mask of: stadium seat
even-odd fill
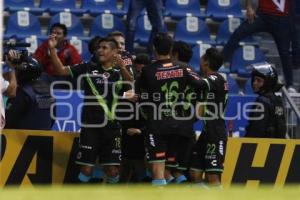
[[[5,0],[4,3],[4,7],[6,11],[13,12],[20,11],[24,10],[29,11],[34,14],[41,14],[43,11],[44,10],[40,8],[35,5],[35,0]]]
[[[117,30],[123,32],[125,35],[125,26],[121,19],[111,14],[105,13],[96,17],[93,22],[92,25],[90,33],[91,36],[98,35],[104,37],[109,33]]]
[[[81,56],[82,60],[87,62],[88,61],[90,60],[91,56],[91,55],[88,49],[88,45],[86,41],[80,40],[79,38],[75,37],[71,37],[70,41],[70,45],[71,43],[78,51]]]
[[[135,42],[139,43],[141,45],[146,45],[148,42],[149,38],[152,28],[152,27],[147,15],[140,15],[137,19],[137,25],[135,33]]]
[[[251,82],[251,78],[249,78],[246,82],[245,84],[244,91],[245,94],[250,95],[254,94],[251,84],[253,84]]]
[[[114,14],[118,13],[117,5],[117,1],[115,0],[83,0],[82,3],[81,7],[92,15],[95,16],[104,13],[109,13]]]
[[[216,37],[216,43],[221,45],[225,45],[233,32],[235,31],[235,29],[239,27],[242,22],[243,21],[239,18],[237,18],[229,17],[229,18],[223,21],[219,26],[219,28]],[[255,41],[252,36],[250,36],[241,41],[242,42],[249,44],[251,43],[251,44],[255,43]]]
[[[199,0],[167,0],[165,3],[165,10],[164,15],[166,16],[170,16],[170,17],[175,19],[179,19],[183,18],[187,16],[204,17],[204,14],[201,14],[200,9],[200,4]]]
[[[52,15],[65,11],[75,13],[73,14],[79,15],[83,14],[85,11],[76,7],[76,1],[78,0],[40,0],[40,7],[43,8]]]
[[[213,43],[210,39],[210,34],[207,25],[204,21],[197,17],[187,17],[182,19],[181,19],[176,26],[174,37],[175,40],[181,40],[186,42],[194,46],[198,42],[202,41],[204,43]]]
[[[240,1],[236,0],[209,0],[207,4],[206,12],[206,16],[212,18],[216,20],[223,20],[227,18],[229,16],[231,16],[239,18],[243,18],[243,17]]]
[[[23,42],[30,43],[31,45],[31,46],[26,48],[29,53],[32,54],[33,54],[41,43],[41,39],[39,39],[36,35],[32,35],[30,36],[25,38],[20,41]]]
[[[231,72],[237,73],[241,76],[245,77],[249,77],[250,75],[251,71],[248,67],[252,64],[254,63],[266,61],[266,59],[262,51],[257,47],[250,45],[244,45],[236,50],[233,55],[231,63]]]
[[[189,63],[189,64],[193,69],[194,71],[199,72],[200,70],[200,63],[202,55],[206,52],[207,49],[211,47],[211,45],[209,44],[202,44],[200,43],[198,44],[194,47],[193,47],[192,51],[193,49],[193,55]]]
[[[32,14],[27,11],[19,11],[15,13],[11,15],[10,15],[6,25],[6,29],[5,33],[4,38],[8,38],[15,35],[18,38],[24,38],[31,35],[37,35],[37,37],[41,36],[41,26],[38,17]]]
[[[65,24],[67,28],[68,32],[68,36],[71,36],[84,37],[84,29],[82,24],[79,18],[75,15],[69,12],[61,12],[51,17],[49,24],[49,29],[54,23],[58,23]]]
[[[229,89],[228,93],[231,94],[239,94],[240,90],[239,86],[235,79],[229,74],[226,76]]]

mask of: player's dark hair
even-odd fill
[[[156,34],[153,40],[153,44],[156,52],[160,55],[167,55],[171,53],[171,51],[173,44],[173,40],[171,36],[166,33],[161,33],[163,32]]]
[[[218,71],[221,66],[222,66],[223,62],[223,56],[217,49],[212,47],[212,48],[207,49],[205,54],[203,55],[203,59],[204,59],[209,62],[209,68],[214,71]]]
[[[151,62],[150,58],[148,54],[140,53],[139,55],[138,53],[134,61],[134,64],[138,64],[149,65],[151,64]]]
[[[192,57],[193,53],[191,46],[187,43],[182,41],[175,41],[173,44],[172,54],[175,55],[178,53],[178,60],[182,62],[188,63]]]
[[[118,49],[118,44],[116,40],[112,37],[107,37],[103,38],[100,42],[108,42],[110,45],[112,49]]]
[[[93,54],[98,50],[100,42],[102,39],[102,37],[100,36],[96,36],[94,37],[90,40],[88,45],[88,49],[91,55],[92,54]]]
[[[124,33],[123,33],[119,31],[114,31],[110,33],[107,35],[107,37],[111,37],[120,36],[124,38],[125,38],[125,37]]]

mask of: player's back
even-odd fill
[[[173,64],[169,58],[165,60],[159,60],[148,66],[144,67],[142,73],[139,86],[142,92],[141,95],[141,99],[154,106],[157,113],[154,112],[153,117],[157,116],[160,118],[153,118],[155,119],[159,119],[174,118],[175,116],[179,116],[180,112],[178,111],[183,108],[181,108],[180,103],[184,98],[184,90],[187,84],[186,71],[185,69],[178,65]],[[148,114],[151,114],[152,112],[148,110]]]

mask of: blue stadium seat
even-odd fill
[[[148,18],[148,15],[146,14],[148,13],[140,15],[137,19],[137,25],[135,33],[135,42],[139,43],[141,45],[146,45],[149,41],[150,33],[151,35],[152,26]],[[168,31],[166,26],[164,26],[165,30],[163,31],[166,32]]]
[[[192,49],[193,51],[193,55],[189,63],[189,64],[193,69],[194,71],[199,72],[200,70],[200,63],[202,55],[206,52],[207,49],[211,47],[211,44],[198,44]]]
[[[137,19],[137,25],[135,33],[135,42],[139,43],[141,45],[146,45],[148,43],[150,34],[152,29],[152,27],[147,15],[140,15]]]
[[[210,34],[207,25],[204,21],[197,17],[187,17],[182,19],[181,19],[176,26],[174,37],[175,40],[181,40],[186,42],[194,46],[198,41],[202,41],[204,43],[213,43],[210,39]]]
[[[41,26],[38,17],[32,14],[27,11],[19,11],[15,13],[10,15],[8,20],[7,23],[4,38],[8,38],[14,35],[18,38],[24,38],[28,36],[33,35],[41,36]]]
[[[80,40],[79,38],[75,37],[71,37],[70,41],[70,45],[71,43],[78,51],[81,56],[82,60],[88,62],[86,61],[90,61],[91,55],[88,49],[88,45],[86,41]]]
[[[40,8],[35,5],[35,0],[5,0],[4,3],[4,7],[6,11],[12,12],[24,10],[29,11],[34,14],[41,14],[43,11],[44,10]]]
[[[78,0],[40,0],[40,7],[45,9],[45,11],[50,12],[51,15],[57,14],[57,13],[65,11],[75,13],[73,14],[79,15],[83,14],[85,11],[76,7],[76,1]]]
[[[210,17],[216,20],[223,20],[230,16],[241,18],[243,18],[243,17],[240,1],[236,0],[209,0],[207,4],[206,12],[206,16],[209,17]]]
[[[117,1],[115,0],[83,0],[81,5],[82,9],[87,10],[90,14],[95,16],[104,13],[109,13],[114,14],[118,13],[117,5]]]
[[[102,14],[96,17],[93,22],[92,25],[90,33],[91,36],[98,35],[104,37],[109,33],[117,30],[123,32],[125,35],[125,26],[121,19],[111,14],[104,13],[106,14]]]
[[[165,3],[165,10],[164,14],[165,16],[169,16],[172,18],[176,19],[180,19],[187,16],[204,17],[204,14],[200,12],[200,4],[199,0],[167,0]]]
[[[229,73],[227,76],[227,81],[229,89],[228,93],[231,94],[239,94],[240,90],[239,86],[235,79],[232,77],[231,76]]]
[[[241,76],[245,77],[249,77],[251,72],[251,69],[247,67],[254,63],[266,61],[266,59],[262,51],[257,47],[250,45],[244,45],[236,50],[233,55],[231,63],[231,72],[237,73]]]
[[[244,91],[245,94],[250,95],[254,94],[252,87],[251,78],[249,78],[246,82],[245,84]]]
[[[69,12],[61,12],[51,17],[49,24],[49,29],[54,23],[58,23],[65,24],[67,28],[68,32],[68,36],[71,36],[84,37],[84,29],[82,24],[79,18],[75,15]]]
[[[31,45],[31,46],[26,48],[29,53],[32,54],[34,53],[40,44],[41,44],[42,40],[35,35],[30,35],[32,36],[29,36],[25,38],[24,38],[20,41],[23,42],[30,43]]]
[[[233,32],[235,31],[235,29],[239,27],[242,22],[243,21],[239,18],[235,18],[229,17],[229,18],[223,21],[219,26],[219,27],[216,38],[216,43],[221,45],[225,45]],[[249,43],[255,43],[255,41],[252,36],[250,36],[240,42]]]

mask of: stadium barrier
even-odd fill
[[[24,186],[42,184],[57,184],[76,183],[79,167],[74,163],[78,146],[78,133],[72,134],[59,132],[49,131],[13,130],[3,130],[1,135],[0,170],[0,187],[11,185]],[[300,170],[299,166],[300,160],[300,140],[268,139],[240,138],[229,138],[227,146],[227,151],[226,155],[222,180],[223,187],[228,187],[233,184],[240,184],[249,187],[256,187],[260,184],[269,184],[278,187],[282,187],[288,184],[300,184]]]

